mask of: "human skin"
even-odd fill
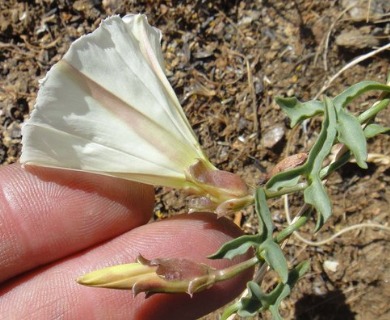
[[[72,171],[33,167],[27,170],[16,164],[0,167],[0,319],[196,319],[227,303],[239,295],[252,275],[252,269],[233,279],[216,285],[191,297],[186,294],[156,294],[146,299],[143,292],[134,298],[131,291],[85,287],[76,283],[75,278],[91,271],[118,264],[134,262],[139,253],[148,259],[161,258],[185,258],[204,263],[220,269],[249,258],[249,254],[233,261],[219,260],[207,260],[207,256],[214,252],[225,242],[240,235],[241,231],[230,220],[206,213],[185,214],[157,222],[149,223],[154,205],[153,187],[114,178]]]

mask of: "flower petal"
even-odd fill
[[[178,100],[163,71],[164,65],[160,44],[161,32],[149,25],[144,15],[128,15],[122,19],[118,16],[111,17],[103,21],[98,29],[74,42],[63,58],[48,73],[41,83],[35,107],[30,118],[22,129],[22,163],[98,173],[154,185],[182,188],[194,196],[200,196],[202,200],[194,203],[197,210],[214,210],[220,214],[245,206],[253,200],[251,192],[240,178],[233,174],[217,170],[204,155]]]
[[[184,169],[201,159],[213,168],[204,155],[186,118],[175,94],[163,72],[163,62],[160,44],[161,33],[147,24],[146,17],[142,15],[130,15],[122,19],[117,16],[106,19],[96,31],[75,41],[62,60],[53,67],[42,82],[35,108],[30,119],[23,128],[23,147],[21,161],[23,163],[88,171],[116,176],[141,182],[176,187],[186,185]]]

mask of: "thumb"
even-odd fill
[[[144,320],[161,319],[196,319],[224,305],[240,294],[245,287],[245,283],[251,278],[253,270],[249,270],[233,279],[219,283],[208,289],[190,296],[186,294],[156,294],[146,299],[143,293],[134,297],[130,291],[86,287],[76,284],[75,279],[86,273],[113,265],[134,262],[136,257],[141,253],[146,259],[163,258],[187,258],[199,263],[205,263],[219,269],[232,265],[249,258],[250,254],[228,261],[224,260],[210,261],[206,257],[216,251],[221,244],[241,234],[241,230],[230,221],[224,218],[217,219],[214,214],[204,213],[188,214],[138,227],[101,245],[32,273],[20,277],[3,289],[3,296],[0,302],[0,308],[5,316],[21,319],[27,318],[31,311],[29,302],[34,296],[34,316],[39,319],[51,319],[59,316],[69,319],[140,319]]]

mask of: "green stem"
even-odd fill
[[[294,232],[298,230],[301,227],[306,224],[310,216],[311,210],[312,212],[312,207],[309,205],[305,205],[304,211],[303,213],[295,222],[291,224],[279,233],[275,238],[275,242],[280,243],[288,237]]]
[[[320,176],[322,180],[326,178],[332,173],[338,169],[349,161],[351,157],[351,155],[348,149],[344,146],[343,148],[345,149],[343,154],[341,154],[337,160],[329,165],[323,168],[320,172]]]
[[[267,199],[269,199],[274,198],[282,196],[286,194],[289,194],[297,192],[302,191],[308,186],[306,182],[302,182],[292,187],[286,187],[276,191],[273,191],[265,189],[264,190]]]
[[[388,98],[389,94],[388,94],[380,101],[379,101],[376,103],[370,108],[358,116],[358,120],[361,124],[365,123],[369,120],[376,116],[377,114],[388,106],[390,102],[390,98]]]
[[[221,317],[221,320],[225,320],[229,318],[229,317],[237,312],[239,308],[239,303],[241,302],[237,302],[233,304],[232,304],[225,308]]]
[[[250,268],[254,266],[259,262],[258,258],[255,256],[250,259],[237,264],[227,268],[221,270],[217,270],[215,274],[216,275],[215,280],[217,282],[226,280],[234,277],[239,274],[245,270]]]

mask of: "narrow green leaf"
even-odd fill
[[[310,266],[310,262],[307,260],[300,262],[292,271],[290,271],[288,284],[292,287],[293,287],[298,280],[309,270]]]
[[[324,97],[325,101],[326,108],[325,117],[323,121],[321,130],[319,136],[309,153],[308,158],[304,166],[312,174],[320,171],[323,162],[326,157],[330,152],[337,132],[336,129],[337,121],[335,109],[333,103],[328,97]]]
[[[282,319],[279,313],[279,308],[283,299],[287,297],[298,280],[306,273],[309,268],[309,261],[304,261],[298,265],[288,273],[288,280],[285,284],[279,283],[270,293],[266,294],[256,282],[252,281],[247,283],[248,294],[232,306],[226,314],[224,313],[222,318],[227,320],[227,316],[232,314],[236,311],[239,316],[244,317],[253,316],[260,312],[270,309],[273,319],[280,320]]]
[[[366,126],[364,130],[364,134],[367,139],[370,138],[377,136],[375,135],[384,134],[390,134],[390,127],[384,127],[378,124],[370,124]]]
[[[248,296],[242,299],[241,300],[241,304],[239,308],[238,315],[246,317],[255,315],[257,312],[269,309],[274,319],[278,320],[282,319],[279,312],[281,302],[287,297],[298,280],[306,273],[309,268],[309,264],[308,261],[304,261],[289,272],[288,276],[288,280],[285,284],[279,283],[269,294],[265,294],[258,284],[254,282],[248,282],[247,289],[248,287]]]
[[[248,293],[247,296],[242,298],[240,302],[241,304],[237,314],[242,317],[246,317],[253,316],[259,312],[268,309],[270,304],[273,302],[269,300],[269,297],[265,294],[261,288],[257,283],[253,281],[249,281],[247,284]]]
[[[349,113],[346,109],[343,108],[337,111],[337,123],[338,141],[346,145],[351,151],[355,158],[357,163],[361,168],[366,169],[368,164],[366,162],[367,158],[367,145],[366,138],[364,134],[363,130],[359,122],[356,117]]]
[[[261,244],[260,248],[261,252],[260,254],[271,268],[277,272],[282,282],[282,283],[286,283],[288,279],[288,266],[282,250],[278,244],[273,241],[273,239],[268,239]]]
[[[278,319],[276,320],[282,319],[279,312],[280,305],[283,300],[288,296],[298,280],[306,273],[310,266],[308,261],[304,261],[297,266],[289,272],[289,275],[287,284],[283,285],[283,286],[282,290],[278,290],[278,295],[275,301],[270,305],[269,309],[273,317],[273,319]]]
[[[210,259],[221,259],[225,258],[227,259],[231,259],[238,255],[246,253],[249,249],[249,248],[253,246],[257,248],[264,240],[261,235],[257,234],[258,235],[245,235],[241,236],[223,244],[218,251],[207,257]]]
[[[304,194],[304,198],[306,203],[311,204],[317,211],[318,215],[316,227],[315,231],[318,231],[331,215],[332,209],[331,203],[323,185],[319,177],[316,177],[309,186],[305,189]]]
[[[300,166],[292,169],[281,172],[275,175],[267,182],[265,186],[268,190],[273,191],[277,191],[283,188],[293,187],[297,185],[299,182],[304,167]]]
[[[256,211],[260,221],[262,225],[262,231],[261,229],[262,236],[266,238],[260,245],[259,248],[260,254],[270,267],[278,273],[282,281],[282,282],[286,282],[288,277],[288,266],[282,251],[278,244],[274,242],[273,237],[273,225],[271,213],[268,207],[264,190],[263,188],[259,188],[256,190],[255,205]]]
[[[290,294],[291,290],[290,286],[286,285],[284,285],[279,295],[276,300],[269,308],[270,311],[272,315],[272,319],[275,320],[283,320],[279,312],[280,305],[284,298],[285,298]]]
[[[276,96],[275,101],[282,109],[290,119],[291,123],[291,127],[293,127],[298,123],[317,114],[324,112],[324,107],[322,102],[315,100],[310,101],[302,103],[297,98],[293,97],[289,98],[277,97]]]
[[[373,90],[378,90],[388,92],[390,92],[390,86],[373,81],[363,81],[348,88],[333,99],[333,102],[335,106],[337,111],[346,106],[354,99],[367,92]]]
[[[263,188],[259,188],[256,190],[255,201],[255,209],[259,219],[260,228],[259,233],[260,234],[265,238],[267,238],[272,239],[273,227],[272,216],[267,204],[265,193]]]
[[[329,155],[335,139],[337,131],[336,130],[336,115],[335,108],[332,102],[328,97],[324,97],[326,110],[320,134],[316,142],[310,152],[305,167],[307,171],[307,179],[309,185],[304,192],[305,202],[314,206],[319,215],[316,228],[318,230],[331,214],[331,208],[329,199],[326,194],[326,192],[321,182],[320,173],[321,172],[324,159]]]

